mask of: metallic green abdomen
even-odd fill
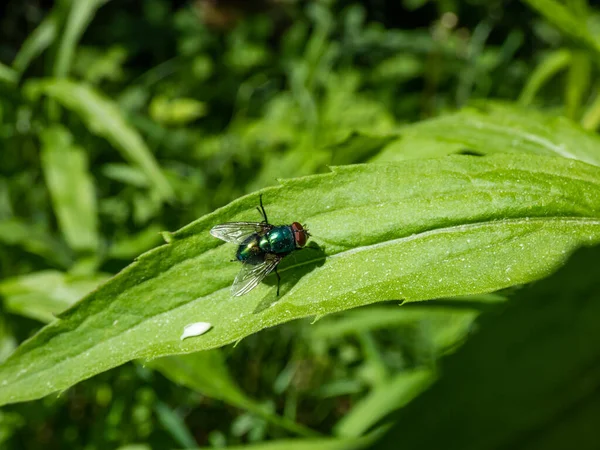
[[[260,246],[264,251],[279,254],[284,254],[293,251],[296,247],[293,232],[291,226],[277,226],[268,232],[260,241]]]
[[[239,261],[250,264],[254,265],[262,263],[265,255],[264,251],[260,248],[259,241],[262,238],[257,234],[253,234],[246,239],[238,248],[236,253],[236,257]]]
[[[237,260],[249,264],[255,265],[264,262],[266,254],[271,253],[282,255],[289,253],[296,248],[295,240],[291,226],[279,226],[273,228],[265,234],[261,236],[260,234],[256,233],[250,236],[238,247],[236,255]]]

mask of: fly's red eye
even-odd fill
[[[291,225],[297,247],[304,247],[305,244],[307,239],[306,232],[301,224],[297,222],[295,222]]]

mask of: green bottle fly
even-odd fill
[[[236,254],[236,259],[244,264],[232,286],[232,295],[239,296],[248,292],[258,285],[271,271],[275,270],[278,280],[277,295],[279,295],[280,276],[277,271],[277,266],[281,259],[297,249],[303,248],[309,236],[308,232],[299,222],[294,222],[290,225],[284,225],[276,226],[269,224],[262,202],[261,194],[259,211],[263,215],[264,221],[259,223],[251,222],[236,222],[217,225],[210,230],[211,235],[227,242],[232,242],[239,245]]]

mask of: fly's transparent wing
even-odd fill
[[[265,261],[257,265],[243,264],[242,268],[236,277],[231,289],[232,296],[240,296],[246,294],[258,285],[277,265],[280,261],[282,257],[272,254],[267,254],[265,257]]]
[[[270,226],[264,223],[248,222],[234,222],[230,223],[226,223],[214,226],[210,231],[211,235],[224,241],[238,244],[242,244],[244,240],[253,234],[258,233],[262,234],[270,229]]]

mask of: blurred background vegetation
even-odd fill
[[[562,2],[573,16],[544,17],[544,2],[504,0],[208,0],[186,1],[148,0],[7,0],[0,5],[0,291],[3,300],[0,321],[0,359],[4,357],[56,314],[160,241],[159,230],[174,230],[246,193],[277,183],[277,179],[326,172],[328,165],[364,162],[385,145],[385,137],[376,146],[338,155],[335,147],[357,136],[387,136],[403,125],[451,111],[481,99],[494,98],[537,106],[580,122],[586,129],[595,130],[600,120],[595,54],[570,18],[584,19],[592,32],[600,27],[599,15],[580,0]],[[381,305],[323,320],[312,326],[303,320],[264,331],[218,352],[205,352],[213,372],[206,372],[207,363],[187,356],[168,363],[131,363],[92,378],[59,395],[0,409],[0,447],[8,449],[68,449],[217,447],[314,434],[360,435],[369,424],[366,397],[382,388],[391,393],[398,373],[422,387],[429,381],[420,371],[429,368],[467,333],[476,311],[449,311],[415,307],[395,317]],[[348,413],[361,404],[360,421]],[[184,368],[178,373],[170,371],[178,362]],[[217,377],[224,385],[210,387]]]

